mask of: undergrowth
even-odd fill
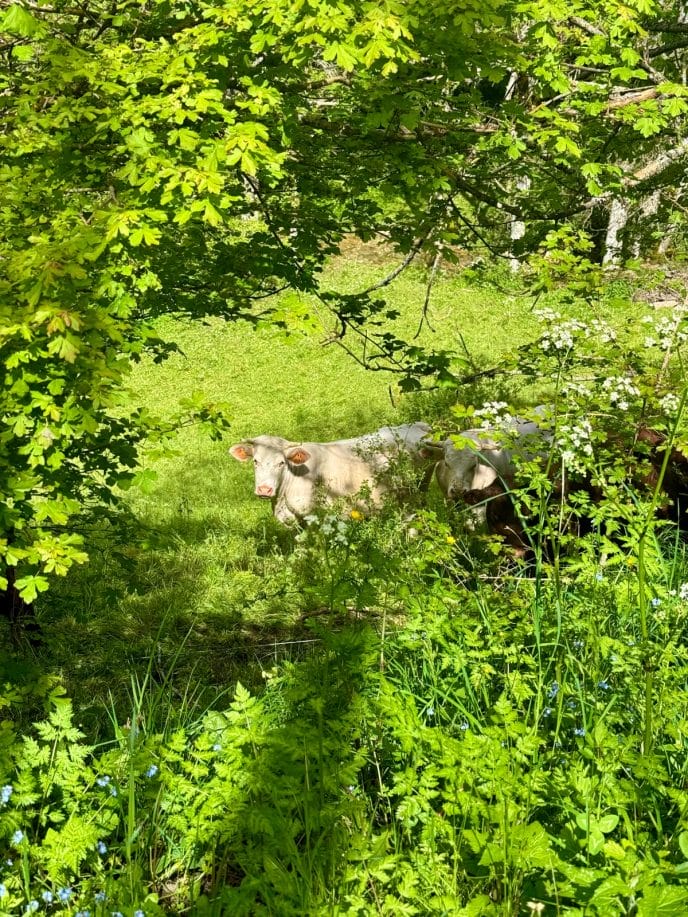
[[[688,664],[685,651],[688,616],[688,558],[662,496],[662,478],[643,485],[651,457],[639,450],[631,432],[644,422],[667,439],[658,455],[685,448],[684,318],[654,317],[652,326],[583,320],[580,308],[562,316],[543,312],[537,342],[500,356],[506,376],[497,387],[389,402],[385,377],[359,375],[306,340],[293,340],[288,371],[275,355],[276,342],[213,325],[204,331],[166,326],[187,347],[187,364],[143,370],[139,381],[164,407],[192,376],[237,406],[236,437],[264,432],[324,439],[374,428],[387,420],[431,418],[444,434],[546,400],[549,454],[521,469],[528,486],[514,494],[530,547],[526,561],[511,559],[495,538],[465,533],[459,511],[444,505],[434,488],[412,521],[394,504],[368,519],[325,511],[299,534],[279,528],[236,464],[192,430],[180,438],[177,455],[153,455],[125,513],[90,528],[91,566],[76,572],[38,608],[46,642],[35,657],[7,661],[0,704],[0,914],[141,915],[384,915],[682,917],[688,910]],[[603,493],[595,506],[581,497],[562,502],[556,484],[563,474]],[[315,389],[315,375],[329,372],[327,389]],[[582,538],[576,526],[585,516],[590,532]],[[525,324],[537,319],[520,302]]]

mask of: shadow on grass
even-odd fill
[[[300,666],[287,671],[269,688],[264,704],[258,709],[250,699],[238,697],[219,749],[231,767],[219,767],[192,803],[187,817],[204,839],[204,899],[193,912],[210,915],[301,914],[323,913],[338,899],[357,831],[366,833],[368,818],[366,801],[360,787],[366,763],[367,723],[379,673],[379,647],[376,635],[367,626],[349,626],[334,634],[324,627],[319,631],[320,651],[305,658]]]
[[[159,481],[151,493],[131,495],[130,507],[89,522],[83,532],[91,562],[56,581],[37,607],[44,640],[31,664],[46,672],[60,672],[83,720],[102,729],[103,706],[113,704],[118,717],[129,715],[132,675],[140,678],[147,672],[182,698],[192,692],[205,706],[238,680],[254,688],[263,684],[264,674],[279,661],[303,657],[316,643],[309,623],[315,617],[341,627],[316,585],[321,571],[290,562],[295,535],[275,521],[268,507],[252,495],[252,471],[228,458],[224,442],[201,455],[188,449],[176,459],[162,463]],[[355,412],[346,425],[353,430],[364,414]],[[304,417],[304,435],[309,431]]]
[[[148,670],[157,682],[169,684],[174,695],[185,698],[191,690],[203,707],[239,680],[253,688],[263,684],[264,674],[280,661],[301,657],[317,643],[308,624],[313,616],[327,616],[327,609],[310,606],[288,559],[294,547],[294,534],[277,523],[255,497],[239,468],[234,491],[215,499],[214,504],[198,505],[192,512],[180,498],[187,492],[187,471],[182,468],[166,484],[167,514],[152,524],[124,509],[104,520],[90,523],[83,531],[91,562],[54,583],[37,608],[44,641],[32,661],[33,669],[61,673],[83,721],[102,729],[103,705],[113,705],[119,716],[128,717],[132,675],[141,679]],[[214,462],[198,463],[194,473],[207,485],[213,481]],[[246,492],[246,499],[237,498],[237,490]]]

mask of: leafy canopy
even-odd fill
[[[522,251],[588,242],[594,215],[617,195],[642,197],[661,187],[665,207],[681,213],[686,97],[680,57],[688,35],[677,3],[537,0],[438,3],[427,0],[235,0],[157,0],[142,6],[129,0],[33,3],[16,0],[0,14],[0,178],[3,192],[0,202],[0,352],[3,377],[0,392],[0,564],[27,601],[85,554],[70,521],[85,505],[111,500],[116,486],[132,478],[139,446],[154,422],[145,411],[129,407],[124,386],[130,365],[145,351],[166,355],[150,324],[162,312],[271,320],[270,295],[286,286],[314,292],[333,315],[335,337],[371,366],[392,368],[408,381],[428,372],[450,380],[448,354],[429,355],[384,331],[384,301],[371,290],[347,297],[319,288],[319,269],[346,233],[389,240],[410,259],[423,249],[450,255],[453,246],[471,244],[507,255],[514,222],[526,222]],[[203,420],[215,416],[196,404]]]

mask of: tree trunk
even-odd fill
[[[622,235],[628,221],[629,213],[627,201],[616,197],[611,203],[605,241],[605,249],[602,262],[603,266],[610,268],[617,267],[620,263],[623,245]]]
[[[39,639],[39,629],[35,614],[34,606],[24,601],[15,586],[16,572],[14,567],[7,567],[5,574],[8,581],[7,588],[0,595],[0,617],[7,619],[9,625],[11,640],[15,645],[19,645],[27,640],[31,643],[35,643]]]
[[[511,257],[509,262],[512,272],[517,273],[520,269],[520,260],[516,257],[514,244],[525,236],[526,228],[525,221],[514,219],[511,224],[510,233],[511,246],[510,247]],[[516,184],[519,191],[526,192],[531,188],[531,179],[527,176],[522,176],[517,180]]]

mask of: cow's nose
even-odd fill
[[[258,485],[255,491],[258,496],[268,498],[273,495],[273,488],[268,485]]]

